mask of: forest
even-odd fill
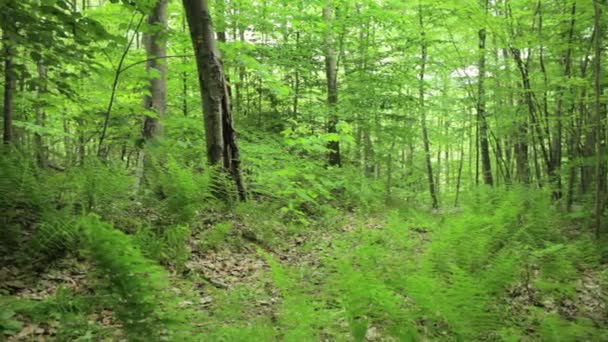
[[[3,91],[0,159],[0,341],[608,341],[608,71],[608,0],[0,0],[0,87]]]

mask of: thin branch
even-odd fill
[[[105,138],[109,122],[111,112],[116,94],[119,79],[123,63],[133,43],[136,33],[134,33],[128,43],[124,50],[117,67],[112,87],[111,95],[105,115],[104,123],[101,135],[100,136],[97,153],[98,157],[101,156],[102,146],[103,142]],[[146,15],[142,14],[140,20],[135,28],[135,32],[138,31]],[[130,27],[126,30],[129,31]]]
[[[193,55],[173,55],[169,56],[164,56],[154,57],[143,60],[138,61],[128,65],[118,71],[119,74],[124,72],[131,68],[140,64],[146,63],[146,62],[160,59],[177,58],[192,57],[196,57]]]

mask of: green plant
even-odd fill
[[[328,317],[313,299],[305,293],[304,289],[299,286],[296,277],[292,271],[281,265],[268,253],[259,248],[257,253],[260,253],[271,268],[272,282],[281,291],[282,301],[279,310],[279,321],[283,334],[284,341],[296,341],[315,340],[318,331],[327,323]]]
[[[221,222],[214,225],[200,234],[199,237],[199,247],[204,251],[212,250],[216,250],[220,249],[223,245],[227,243],[227,239],[233,228],[233,223],[228,221],[224,222]]]
[[[145,225],[138,230],[134,236],[134,240],[142,251],[145,256],[158,261],[162,264],[174,266],[178,272],[184,268],[186,262],[190,256],[190,251],[188,241],[191,235],[191,228],[187,225],[178,225],[160,228],[155,228]]]
[[[190,224],[199,210],[203,209],[207,206],[211,207],[214,201],[212,189],[212,183],[218,172],[214,169],[209,167],[205,168],[203,172],[197,172],[190,166],[181,164],[174,158],[170,155],[164,158],[162,155],[151,154],[149,181],[149,189],[155,193],[147,193],[148,197],[152,197],[158,199],[158,214],[162,220],[158,224]],[[151,202],[149,198],[145,199],[147,203]]]
[[[0,308],[0,336],[8,335],[12,335],[16,333],[20,330],[23,325],[21,321],[15,319],[15,312],[3,304]]]
[[[100,276],[107,281],[106,285],[113,298],[112,304],[118,317],[124,325],[126,331],[133,340],[157,340],[166,337],[188,336],[190,332],[188,325],[188,311],[178,309],[178,300],[170,291],[168,274],[160,267],[145,257],[132,241],[130,237],[115,229],[110,225],[101,221],[95,216],[89,215],[80,219],[79,224],[83,229],[85,236],[84,253],[94,264]]]
[[[76,222],[76,217],[67,209],[53,211],[45,211],[42,216],[30,241],[28,247],[33,253],[53,259],[53,257],[63,256],[77,251],[80,243],[81,236],[81,232]]]

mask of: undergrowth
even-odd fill
[[[186,310],[180,309],[178,299],[170,290],[171,283],[168,273],[163,269],[146,258],[138,247],[132,242],[130,237],[115,229],[110,225],[100,221],[96,216],[85,216],[78,222],[85,236],[84,253],[93,263],[100,279],[105,283],[111,304],[122,323],[131,340],[155,340],[184,338],[192,333],[188,324],[191,313]]]
[[[2,254],[19,265],[36,264],[40,272],[55,259],[71,256],[94,267],[85,284],[89,292],[75,292],[62,288],[40,303],[8,296],[1,299],[0,326],[3,334],[16,334],[23,326],[23,320],[61,322],[55,337],[66,340],[116,336],[111,329],[86,318],[109,308],[121,325],[120,331],[130,340],[297,341],[320,340],[494,340],[517,341],[526,339],[554,341],[607,340],[605,296],[608,292],[607,247],[584,230],[585,216],[562,211],[546,190],[512,187],[508,189],[481,189],[462,194],[461,206],[433,212],[414,205],[406,192],[395,191],[388,202],[381,182],[360,176],[361,171],[353,168],[329,169],[299,156],[314,152],[298,150],[290,156],[271,143],[245,144],[245,148],[276,152],[277,158],[247,160],[250,202],[236,204],[233,193],[221,193],[213,179],[218,172],[195,163],[187,166],[181,156],[169,157],[162,150],[151,151],[142,187],[134,194],[132,174],[118,166],[89,159],[80,167],[58,172],[40,169],[21,158],[5,158],[0,161],[0,190],[12,196],[0,196],[3,212]],[[196,257],[232,250],[261,257],[269,268],[262,270],[263,284],[245,284],[210,290],[195,280],[208,275],[190,274],[188,263]],[[212,307],[198,306],[200,296],[211,297]]]

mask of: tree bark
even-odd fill
[[[156,70],[159,75],[149,79],[149,93],[144,96],[144,108],[155,112],[154,116],[146,116],[144,121],[143,130],[143,137],[147,140],[151,140],[157,137],[161,132],[162,128],[159,121],[164,116],[166,109],[166,93],[167,71],[166,61],[163,59],[167,57],[166,48],[167,10],[168,0],[158,0],[152,12],[149,16],[147,22],[153,29],[153,33],[144,36],[147,57],[146,68],[148,72]]]
[[[3,144],[11,144],[13,141],[13,98],[16,85],[13,64],[14,49],[11,45],[12,43],[9,37],[6,26],[3,26],[3,39],[4,61],[4,91],[3,114]]]
[[[479,139],[482,167],[482,174],[485,185],[493,186],[493,181],[489,148],[488,133],[488,127],[486,115],[485,83],[484,85],[486,66],[486,29],[483,28],[478,31],[479,43],[478,85],[477,110],[477,122],[479,129]],[[482,4],[485,10],[487,11],[488,2],[485,0]]]
[[[335,38],[332,29],[332,8],[330,7],[332,3],[330,0],[330,4],[323,8],[323,17],[328,27],[328,31],[325,36],[325,57],[326,75],[327,87],[328,121],[327,131],[331,134],[336,134],[338,121],[337,110],[338,95],[337,84],[337,55],[335,47]],[[338,138],[328,143],[329,154],[328,157],[328,164],[331,166],[341,166],[340,146]]]
[[[420,110],[423,141],[425,156],[425,161],[427,172],[428,184],[433,208],[438,208],[439,205],[435,188],[435,185],[431,160],[430,145],[426,120],[425,95],[424,80],[426,68],[427,56],[427,45],[424,28],[422,9],[420,7],[419,12],[419,22],[421,30],[421,60],[419,78],[419,104]]]
[[[556,201],[562,198],[561,166],[562,152],[563,110],[564,106],[564,99],[566,91],[566,87],[560,85],[558,92],[558,96],[556,108],[556,114],[553,138],[551,142],[550,165],[548,169],[550,179],[553,184],[553,197]],[[565,79],[569,81],[571,78],[571,74],[572,59],[571,61],[576,9],[576,2],[573,2],[571,8],[571,16],[569,22],[569,28],[567,34],[567,42],[568,46],[561,62],[563,66]]]
[[[207,157],[209,165],[218,166],[230,174],[236,184],[238,195],[241,200],[246,200],[246,194],[240,171],[240,165],[239,152],[236,140],[236,133],[233,128],[231,112],[230,99],[222,62],[216,43],[215,34],[212,23],[207,0],[183,0],[183,5],[185,10],[193,46],[195,52],[204,119],[206,142]]]
[[[46,115],[44,108],[45,106],[43,98],[47,90],[46,83],[47,71],[45,66],[40,62],[38,62],[37,67],[39,80],[38,89],[38,103],[36,107],[36,124],[39,129],[45,127]],[[37,164],[41,167],[45,167],[47,163],[47,152],[42,134],[40,132],[36,132],[34,138],[36,151],[35,152]],[[68,144],[65,148],[67,154],[68,148]]]
[[[595,144],[596,154],[595,158],[596,162],[595,169],[596,184],[595,203],[595,235],[599,238],[601,230],[601,224],[604,208],[604,200],[606,180],[605,152],[604,131],[603,122],[604,113],[602,113],[602,76],[601,69],[602,47],[603,29],[601,20],[602,14],[602,8],[605,4],[605,1],[599,0],[593,0],[594,10],[594,25],[596,33],[593,45],[594,45],[593,72],[595,128]]]

